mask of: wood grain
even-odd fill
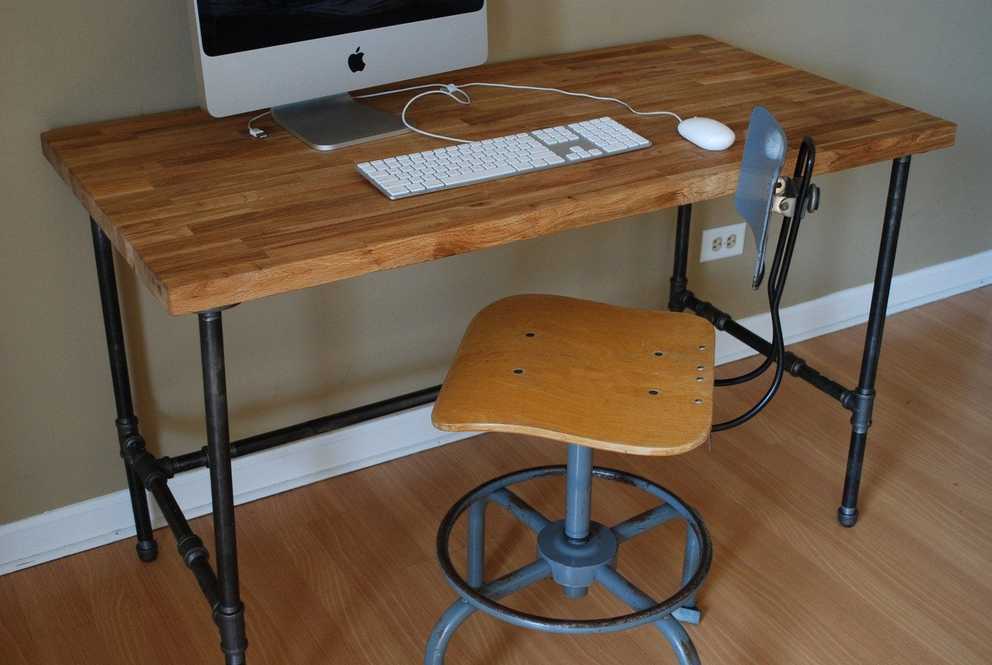
[[[715,543],[713,568],[699,598],[704,621],[689,629],[705,665],[986,665],[992,661],[992,466],[989,433],[992,429],[992,286],[889,318],[878,386],[878,402],[867,454],[861,522],[849,531],[834,522],[850,427],[845,411],[809,387],[789,378],[767,411],[743,428],[715,435],[711,445],[677,457],[641,457],[597,451],[596,463],[632,471],[667,486],[701,511]],[[522,468],[565,461],[561,445],[517,435],[489,434],[335,478],[238,507],[238,531],[251,665],[371,665],[419,663],[432,625],[455,597],[433,558],[436,527],[454,499],[487,479]],[[6,665],[209,665],[222,662],[210,613],[193,579],[174,550],[168,530],[160,530],[161,556],[153,565],[138,562],[130,539],[0,578],[0,660]],[[670,649],[651,627],[613,635],[569,637],[534,633],[476,615],[452,640],[449,665],[677,665]],[[624,546],[619,562],[621,572],[657,597],[678,587],[682,532],[674,523]],[[523,611],[587,618],[625,611],[595,586],[587,599],[567,601],[553,583],[544,583],[506,601]],[[490,508],[487,575],[493,577],[534,559],[534,536]],[[834,376],[855,378],[864,325],[796,345],[793,350]],[[610,525],[650,507],[644,497],[613,485],[594,485],[593,518]],[[548,480],[521,485],[520,494],[549,516],[562,516],[562,481]],[[760,385],[717,392],[717,417],[733,417],[764,389]],[[211,544],[209,518],[194,520],[193,528]],[[464,532],[456,531],[455,562],[463,561]],[[724,376],[741,372],[755,360],[720,368]]]
[[[652,211],[725,196],[734,190],[743,141],[725,153],[706,153],[679,138],[671,119],[635,117],[612,105],[521,91],[473,89],[474,105],[465,108],[440,98],[425,98],[414,110],[411,119],[424,129],[476,140],[611,114],[655,143],[652,149],[471,187],[390,202],[356,174],[354,163],[436,147],[443,143],[410,134],[325,154],[314,152],[278,128],[266,142],[246,138],[246,116],[217,120],[196,109],[53,130],[41,136],[44,153],[123,256],[172,314],[190,313]],[[752,106],[765,104],[782,122],[794,147],[808,133],[818,142],[818,171],[827,173],[953,145],[957,127],[952,123],[705,37],[691,37],[484,66],[432,79],[526,83],[617,96],[643,109],[671,109],[686,117],[698,115],[717,118],[732,127],[742,140]],[[402,96],[374,99],[373,106],[397,112],[406,99]]]
[[[584,300],[546,295],[524,295],[503,299],[482,310],[471,322],[448,373],[433,412],[434,426],[446,431],[505,432],[530,435],[624,453],[642,455],[673,455],[688,452],[708,439],[712,418],[714,345],[715,335],[712,324],[692,314],[624,308]]]

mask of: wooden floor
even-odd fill
[[[843,412],[811,388],[792,380],[760,420],[678,458],[642,458],[597,452],[598,463],[635,471],[664,484],[700,509],[716,543],[714,565],[699,602],[706,613],[701,626],[688,628],[706,665],[989,665],[992,655],[992,287],[894,316],[888,328],[864,485],[862,522],[853,530],[840,529],[834,519],[846,454],[849,425]],[[433,622],[455,595],[444,584],[433,557],[434,530],[449,503],[480,481],[516,468],[561,461],[563,446],[506,435],[488,435],[326,481],[237,509],[250,644],[249,659],[253,665],[416,665]],[[0,661],[5,665],[218,664],[218,639],[199,591],[174,554],[172,537],[159,531],[162,555],[156,564],[140,564],[127,541],[0,578]],[[529,633],[476,615],[455,636],[447,665],[615,665],[675,663],[673,655],[651,627],[612,636],[568,637]],[[655,595],[670,592],[676,584],[681,527],[673,524],[624,546],[620,570]],[[854,384],[864,328],[855,328],[797,345],[794,350],[850,385]],[[514,597],[510,604],[533,611],[590,617],[623,609],[599,591],[580,601],[566,601],[550,582]],[[535,550],[530,536],[491,508],[490,575],[526,562]],[[594,517],[607,523],[630,515],[649,505],[637,495],[596,486]],[[543,480],[521,491],[547,513],[560,514],[559,483]],[[735,415],[755,396],[757,388],[719,393],[717,417]],[[194,528],[206,539],[210,534],[209,520],[197,520]]]

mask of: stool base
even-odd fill
[[[441,617],[428,639],[424,665],[443,665],[448,644],[460,625],[478,610],[507,623],[543,632],[582,634],[615,632],[653,623],[673,649],[681,665],[700,665],[699,655],[681,622],[698,623],[701,616],[694,599],[708,572],[712,557],[712,547],[704,524],[694,510],[665,489],[642,478],[622,471],[591,466],[588,450],[575,446],[569,452],[569,465],[541,467],[510,474],[481,485],[457,501],[440,525],[437,541],[438,558],[445,577],[460,597]],[[614,567],[619,545],[673,519],[681,519],[687,526],[682,588],[666,600],[658,603],[622,576]],[[499,603],[502,598],[548,578],[555,579],[569,597],[581,597],[593,583],[599,583],[633,609],[632,613],[615,617],[587,620],[554,619],[520,612]],[[496,580],[484,581],[485,506],[489,503],[499,505],[538,535],[538,560]],[[588,504],[592,477],[631,485],[660,499],[662,504],[609,528],[589,520]],[[567,482],[566,520],[551,522],[507,487],[532,479],[565,474]],[[469,514],[468,543],[468,582],[455,570],[449,555],[449,539],[456,520],[467,510]],[[568,535],[577,533],[584,537],[574,538]]]

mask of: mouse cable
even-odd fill
[[[424,131],[412,125],[407,118],[408,111],[415,102],[429,95],[444,95],[463,105],[471,105],[473,100],[465,88],[482,87],[532,91],[552,93],[568,96],[618,104],[624,107],[636,116],[668,116],[682,122],[682,118],[673,112],[665,111],[646,112],[637,110],[627,102],[614,97],[606,97],[584,93],[572,92],[554,88],[538,86],[494,83],[473,82],[460,85],[452,84],[428,84],[356,96],[355,99],[366,99],[423,90],[408,101],[402,110],[401,119],[404,125],[412,131],[425,136],[457,143],[473,143],[471,141]]]

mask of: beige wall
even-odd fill
[[[4,208],[0,232],[0,523],[119,489],[123,483],[113,430],[111,398],[86,215],[40,155],[38,134],[46,128],[193,105],[196,97],[183,0],[50,1],[0,3],[0,179]],[[991,248],[989,171],[981,155],[992,151],[988,112],[992,105],[992,53],[987,42],[992,10],[989,0],[958,0],[939,4],[922,0],[798,0],[779,16],[780,3],[756,0],[625,0],[490,0],[493,60],[703,32],[960,122],[959,147],[919,158],[914,164],[898,271],[903,272]],[[226,314],[233,436],[286,424],[438,382],[467,319],[481,306],[502,295],[524,291],[548,291],[652,307],[664,302],[672,243],[671,212],[542,239],[245,305]],[[202,422],[195,319],[170,317],[126,275],[122,285],[139,411],[147,438],[155,452],[175,454],[201,445]],[[888,168],[881,165],[823,179],[824,209],[806,226],[787,300],[795,303],[871,280]],[[690,267],[694,287],[744,316],[761,310],[761,301],[744,288],[748,258]],[[697,229],[734,218],[726,202],[699,207]]]

